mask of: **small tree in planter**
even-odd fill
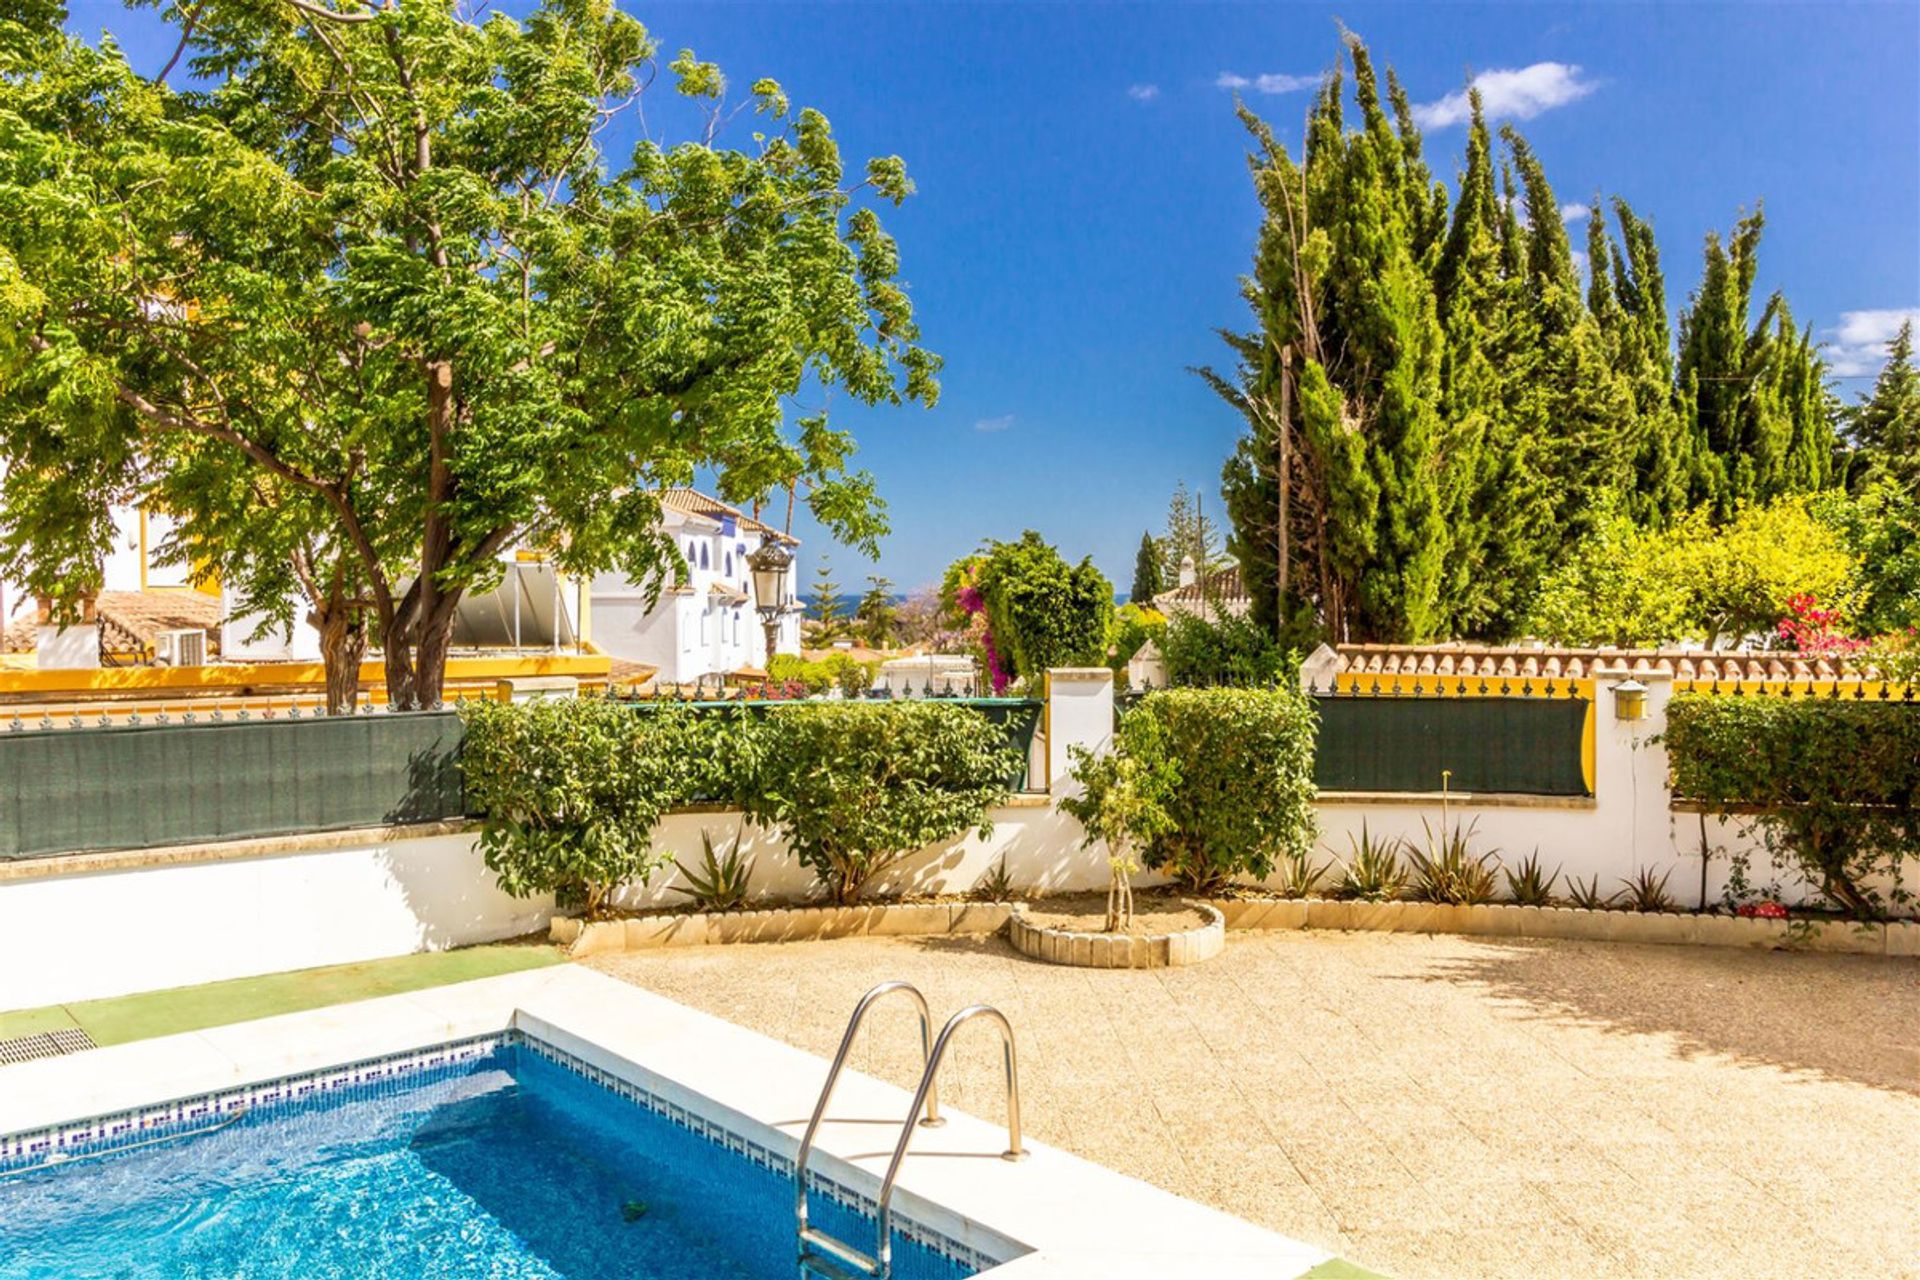
[[[1237,876],[1268,877],[1279,854],[1311,851],[1316,836],[1313,772],[1316,714],[1310,698],[1292,686],[1269,689],[1172,689],[1149,693],[1127,717],[1153,721],[1166,756],[1177,766],[1178,780],[1163,802],[1172,826],[1144,846],[1146,866],[1163,870],[1190,892],[1212,892]]]
[[[1158,722],[1131,714],[1123,720],[1111,752],[1097,754],[1079,746],[1070,747],[1071,773],[1084,790],[1062,800],[1059,807],[1080,821],[1085,831],[1082,847],[1104,841],[1109,853],[1110,881],[1104,930],[1112,933],[1131,927],[1133,904],[1130,876],[1137,868],[1130,853],[1174,829],[1164,803],[1179,782],[1179,769],[1163,750]]]
[[[999,729],[968,707],[935,702],[851,703],[801,704],[772,708],[754,732],[756,758],[748,784],[742,787],[742,806],[753,821],[780,832],[795,855],[816,874],[836,904],[856,902],[869,882],[914,851],[973,829],[984,839],[993,830],[989,810],[1009,796],[1008,778],[1024,762]]]
[[[481,701],[461,708],[466,730],[462,759],[469,804],[481,817],[481,854],[503,890],[519,898],[552,892],[561,906],[599,915],[619,885],[646,880],[668,857],[653,850],[651,833],[663,812],[715,794],[714,760],[727,754],[720,744],[737,733],[731,717],[705,716],[673,704],[633,706],[597,699],[565,698],[514,704]]]

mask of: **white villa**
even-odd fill
[[[674,489],[661,494],[664,525],[687,563],[683,581],[661,589],[650,605],[645,587],[618,573],[601,574],[588,583],[566,579],[539,553],[524,548],[506,553],[506,575],[496,591],[464,599],[455,626],[456,647],[516,651],[598,648],[635,674],[648,667],[664,683],[687,683],[766,665],[765,639],[748,558],[767,536],[793,551],[798,541],[722,502],[692,489]],[[234,613],[235,603],[218,581],[194,582],[184,566],[161,563],[158,551],[173,530],[169,516],[135,507],[115,507],[116,538],[103,566],[103,588],[75,626],[57,629],[19,585],[0,582],[0,631],[9,650],[33,650],[40,668],[319,660],[318,635],[304,622],[254,638],[255,619]],[[798,580],[797,566],[789,572],[788,613],[779,620],[776,652],[800,653],[800,617],[791,585]],[[192,631],[203,638],[189,647],[173,638]]]
[[[650,607],[644,587],[616,573],[598,575],[589,586],[590,635],[594,645],[614,658],[654,666],[663,683],[687,683],[748,668],[764,669],[767,659],[764,633],[748,558],[767,536],[793,551],[798,541],[720,501],[692,489],[673,489],[661,494],[665,530],[675,539],[688,570],[680,584],[662,589]],[[793,586],[799,579],[797,559],[787,578],[788,594],[776,636],[776,653],[800,653],[800,616]]]

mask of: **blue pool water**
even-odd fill
[[[512,1042],[448,1074],[401,1078],[378,1089],[256,1109],[218,1130],[0,1178],[0,1276],[7,1280],[452,1280],[793,1280],[797,1273],[790,1178],[605,1088],[524,1045]],[[895,1232],[895,1274],[906,1280],[958,1280],[974,1271]],[[809,1203],[815,1224],[870,1252],[872,1223],[817,1192]]]

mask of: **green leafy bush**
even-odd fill
[[[1671,702],[1665,735],[1677,795],[1741,816],[1748,831],[1759,829],[1776,866],[1792,866],[1827,897],[1858,916],[1881,915],[1885,905],[1868,881],[1879,875],[1897,879],[1903,860],[1920,850],[1920,706],[1904,703],[1819,699],[1788,699],[1688,694]],[[1897,887],[1890,896],[1904,902],[1910,895]]]
[[[741,788],[743,809],[756,823],[779,831],[800,861],[814,871],[836,903],[857,901],[867,883],[911,852],[974,829],[984,838],[992,832],[989,810],[1009,796],[1008,778],[1022,763],[1000,729],[968,707],[933,702],[855,703],[792,704],[770,708],[754,729],[750,784]]]
[[[1298,672],[1298,656],[1244,616],[1226,615],[1212,622],[1190,614],[1179,614],[1169,620],[1159,641],[1170,684],[1176,687],[1204,687],[1225,686],[1262,688],[1293,682]]]
[[[604,700],[567,698],[515,704],[490,701],[466,704],[461,710],[466,729],[462,760],[469,802],[481,816],[480,852],[504,891],[522,897],[552,892],[563,906],[584,908],[589,915],[603,912],[609,895],[623,883],[646,880],[665,859],[651,847],[651,833],[662,813],[714,793],[716,761],[730,754],[722,744],[739,728],[732,717],[704,716],[671,704],[638,708]]]
[[[1037,533],[1029,529],[1015,542],[991,542],[978,562],[973,582],[982,603],[993,648],[1008,675],[1031,685],[1051,667],[1104,665],[1109,625],[1114,610],[1112,585],[1087,558],[1071,565]]]
[[[1267,877],[1282,854],[1311,849],[1315,834],[1313,765],[1316,713],[1310,700],[1295,687],[1282,686],[1272,689],[1174,689],[1151,692],[1123,717],[1122,728],[1135,716],[1150,720],[1167,756],[1178,769],[1178,780],[1164,803],[1173,827],[1146,844],[1144,861],[1195,892],[1215,890],[1236,876]]]

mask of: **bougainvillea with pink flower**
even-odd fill
[[[1862,652],[1871,646],[1872,641],[1848,635],[1839,609],[1822,606],[1815,594],[1803,593],[1789,597],[1788,614],[1777,623],[1777,634],[1795,650],[1805,653],[1824,656],[1843,656]]]

